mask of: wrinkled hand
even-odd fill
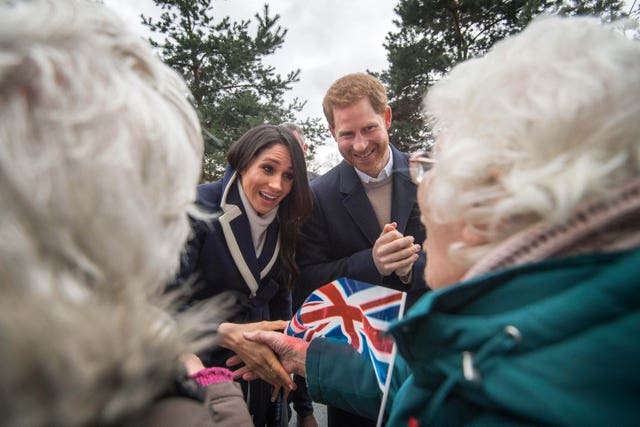
[[[255,342],[264,344],[270,347],[278,356],[282,365],[287,372],[296,374],[306,378],[306,356],[309,343],[301,339],[285,335],[279,332],[262,331],[244,332],[244,337],[248,340]]]
[[[414,243],[414,236],[403,236],[396,228],[398,224],[394,222],[385,225],[380,235],[374,244],[372,254],[375,265],[379,273],[383,276],[388,276],[394,272],[400,277],[407,275],[411,270],[414,262],[418,259],[418,253],[420,249],[420,245]]]
[[[267,345],[247,340],[243,335],[246,332],[264,330],[269,331],[282,330],[288,325],[286,321],[265,321],[246,324],[222,323],[218,329],[219,342],[220,346],[230,349],[237,354],[226,361],[227,366],[234,366],[244,361],[245,366],[234,371],[234,376],[245,378],[245,374],[250,372],[268,382],[274,386],[273,401],[282,387],[286,395],[297,387],[290,376],[280,363],[276,355]]]

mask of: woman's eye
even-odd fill
[[[286,179],[290,181],[293,181],[294,177],[295,176],[291,173],[285,173],[284,172],[283,177]]]
[[[273,168],[270,166],[263,166],[263,168],[262,168],[265,172],[269,174],[273,173]]]

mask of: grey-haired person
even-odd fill
[[[165,284],[175,274],[183,245],[190,233],[188,213],[193,211],[200,172],[204,145],[197,116],[189,101],[189,92],[182,78],[159,60],[149,45],[101,4],[87,1],[37,0],[25,2],[3,2],[0,8],[0,333],[0,423],[4,426],[150,426],[251,426],[251,420],[239,386],[225,368],[206,369],[193,353],[215,344],[215,335],[200,336],[202,325],[219,323],[226,315],[222,305],[213,301],[196,309],[178,313],[176,299],[164,294]]]

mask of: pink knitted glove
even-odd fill
[[[209,367],[201,370],[189,376],[192,378],[202,386],[205,387],[211,384],[226,381],[233,381],[233,376],[232,372],[228,369],[220,367]]]

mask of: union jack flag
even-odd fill
[[[376,373],[380,389],[384,389],[389,364],[392,358],[393,341],[390,336],[382,335],[392,321],[398,319],[403,293],[398,291],[346,278],[340,278],[316,290],[308,297],[289,323],[284,333],[309,341],[317,337],[329,337],[347,342],[360,353],[369,356]]]

